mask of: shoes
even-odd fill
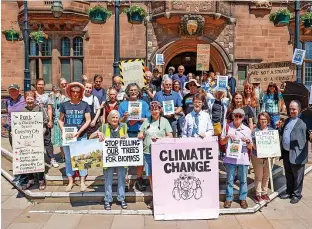
[[[117,204],[121,206],[122,209],[127,209],[127,204],[124,200],[122,201],[117,201]]]
[[[224,204],[224,208],[231,208],[232,201],[225,201]]]
[[[39,181],[39,190],[44,190],[46,187],[45,181],[43,180],[41,181]]]
[[[59,164],[54,160],[56,159],[51,159],[51,162],[50,162],[53,167],[55,168],[59,167]]]
[[[255,198],[255,203],[257,203],[257,204],[261,202],[263,200],[260,195],[256,195]]]
[[[111,206],[109,202],[105,201],[104,204],[104,209],[107,210],[111,210]]]
[[[68,184],[65,190],[66,192],[70,192],[73,187],[73,184]]]
[[[22,190],[26,190],[30,188],[30,187],[34,185],[34,180],[29,180],[27,184],[24,186],[22,186]]]
[[[85,192],[87,189],[86,185],[83,183],[81,183],[80,191],[83,192]]]
[[[241,208],[246,209],[248,208],[248,205],[246,200],[241,200],[240,203]]]
[[[147,206],[147,208],[152,210],[153,208],[153,201],[151,201]]]
[[[291,204],[295,204],[299,202],[300,201],[302,197],[299,198],[295,196],[293,196],[290,201]]]
[[[269,196],[266,194],[264,194],[260,197],[267,202],[271,201],[270,200]]]
[[[281,200],[282,199],[287,199],[291,198],[291,195],[286,192],[287,193],[284,193],[279,196]]]
[[[140,192],[146,191],[146,187],[143,182],[143,178],[142,177],[138,177],[135,184],[135,188],[140,191],[142,191]]]

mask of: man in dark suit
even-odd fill
[[[301,105],[299,101],[294,100],[289,104],[290,117],[286,120],[281,132],[282,138],[282,155],[285,172],[286,180],[286,184],[287,188],[285,193],[279,196],[282,199],[286,199],[291,198],[290,203],[295,204],[299,202],[302,197],[302,190],[304,175],[305,165],[308,160],[308,140],[310,137],[305,123],[298,117],[300,113],[301,109]]]

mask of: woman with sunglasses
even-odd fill
[[[225,131],[222,133],[220,143],[224,145],[228,144],[229,140],[240,140],[242,143],[242,148],[239,156],[236,158],[229,157],[228,154],[224,159],[224,163],[226,168],[227,176],[226,196],[226,200],[224,204],[224,208],[230,208],[233,200],[233,193],[234,179],[237,169],[238,173],[238,178],[240,183],[239,198],[240,202],[240,206],[245,209],[249,207],[246,201],[248,191],[247,182],[248,170],[249,162],[248,149],[251,150],[252,148],[252,143],[251,130],[245,125],[243,125],[243,122],[245,114],[244,110],[240,108],[236,108],[231,112],[233,121],[229,124]]]
[[[279,122],[280,118],[280,113],[284,108],[284,101],[281,93],[279,93],[277,85],[275,83],[271,82],[268,86],[266,94],[263,97],[263,103],[261,111],[264,112],[268,113],[270,117],[270,124],[273,129],[277,128],[276,124]]]
[[[186,115],[183,130],[182,137],[200,137],[202,138],[213,135],[213,126],[210,117],[208,113],[203,111],[202,109],[206,99],[205,95],[202,93],[195,93],[197,94],[193,95],[193,100],[194,108],[192,112]]]
[[[235,92],[232,98],[232,101],[229,109],[227,113],[227,118],[228,122],[230,122],[234,121],[232,113],[235,109],[239,108],[243,110],[244,110],[244,116],[242,122],[242,123],[248,127],[252,130],[253,130],[254,126],[253,120],[254,118],[254,114],[250,106],[245,104],[244,102],[242,93],[238,92]]]
[[[162,108],[160,103],[156,101],[152,101],[150,104],[150,109],[151,117],[146,119],[143,123],[137,138],[144,139],[143,143],[144,161],[144,166],[146,174],[149,178],[151,189],[152,187],[152,173],[151,152],[151,143],[157,141],[157,139],[167,137],[173,137],[172,133],[172,129],[170,124],[168,120],[161,115],[162,111]],[[148,207],[153,209],[153,202],[151,202]]]
[[[269,126],[270,124],[270,116],[265,112],[261,112],[258,116],[258,127],[253,131],[252,135],[253,145],[253,149],[251,157],[252,164],[254,169],[255,176],[255,180],[254,180],[256,192],[255,201],[257,203],[261,202],[263,200],[269,202],[270,200],[269,196],[268,196],[267,192],[269,180],[269,165],[268,160],[270,159],[271,161],[271,165],[273,165],[273,158],[259,158],[257,156],[257,152],[256,141],[255,137],[256,133],[260,131],[264,132],[267,131],[272,130],[274,129]]]

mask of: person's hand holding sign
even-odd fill
[[[156,142],[159,138],[155,136],[154,136],[150,139],[154,142]]]
[[[206,133],[201,133],[200,132],[199,137],[203,138],[202,139],[206,137]]]
[[[99,131],[98,130],[97,135],[98,137],[100,142],[104,141],[105,139],[105,137],[103,133]]]
[[[144,135],[143,132],[139,132],[138,137],[137,135],[138,138],[143,140],[144,139]]]

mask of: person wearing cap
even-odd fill
[[[236,91],[236,80],[233,76],[231,71],[229,71],[227,72],[228,80],[228,87],[229,85],[231,95],[235,95],[234,94]]]
[[[135,83],[131,83],[127,85],[126,92],[128,99],[120,103],[119,108],[118,106],[118,111],[120,114],[120,122],[123,122],[127,124],[128,128],[128,136],[131,138],[136,138],[138,135],[140,128],[142,124],[146,119],[151,117],[150,116],[149,107],[147,103],[139,98],[140,94],[140,90],[139,86]],[[141,119],[139,120],[129,120],[129,102],[137,102],[141,104]],[[135,183],[135,187],[140,191],[144,191],[146,190],[146,186],[144,184],[142,176],[144,167],[142,166],[137,166],[137,179]]]
[[[113,80],[113,84],[112,87],[116,90],[117,94],[116,96],[117,96],[116,98],[118,102],[121,102],[125,100],[126,99],[126,95],[125,90],[121,87],[123,86],[122,79],[120,76],[114,76]]]
[[[49,120],[44,136],[44,146],[48,156],[50,160],[51,165],[56,168],[59,167],[59,166],[55,159],[53,145],[51,140],[52,136],[53,120],[53,109],[51,100],[50,95],[49,93],[45,92],[45,83],[44,79],[40,78],[39,77],[36,81],[36,92],[35,90],[37,104],[41,107],[46,114],[48,116]]]
[[[161,74],[160,74],[158,69],[156,67],[154,70],[153,68],[152,76],[153,76],[151,80],[151,84],[153,84],[156,88],[156,92],[160,91],[161,89],[162,79]]]
[[[206,101],[205,95],[202,93],[197,93],[192,96],[193,101],[192,102],[194,108],[193,108],[192,112],[188,113],[185,117],[185,120],[183,130],[182,137],[199,137],[204,138],[208,136],[212,136],[213,134],[213,128],[212,123],[210,117],[208,113],[202,110],[203,106]]]
[[[169,101],[173,100],[174,108],[175,106],[174,113],[175,114],[165,115],[164,116],[169,122],[172,128],[173,132],[173,136],[175,137],[181,134],[182,133],[178,133],[178,122],[177,117],[182,111],[182,103],[181,98],[179,94],[172,90],[172,80],[168,78],[164,81],[163,82],[163,90],[156,93],[154,97],[154,101],[158,101],[162,106],[164,101]]]
[[[150,104],[150,108],[151,118],[146,119],[143,123],[138,134],[138,138],[143,139],[144,164],[146,174],[149,178],[151,190],[152,188],[152,173],[151,152],[151,143],[156,141],[161,138],[168,137],[172,138],[173,137],[172,133],[172,129],[168,120],[161,115],[162,111],[162,107],[160,103],[156,101],[152,101]],[[153,203],[151,202],[148,207],[153,209]]]
[[[81,83],[73,82],[68,85],[66,89],[68,97],[71,99],[65,102],[60,105],[60,112],[59,125],[62,131],[64,131],[64,127],[77,127],[77,132],[74,137],[77,137],[77,141],[86,140],[87,136],[86,130],[89,125],[91,121],[90,112],[91,112],[90,107],[87,103],[82,100],[84,93],[84,87]],[[69,183],[65,190],[65,191],[69,192],[72,188],[74,184],[74,177],[75,173],[72,169],[70,151],[69,145],[63,146],[65,157],[66,174],[68,177]],[[82,192],[86,190],[85,180],[87,173],[87,169],[78,171],[81,178],[81,187],[80,189]]]
[[[185,84],[185,88],[190,91],[190,92],[183,97],[182,103],[182,107],[185,114],[186,115],[192,112],[194,107],[193,100],[193,95],[195,95],[198,91],[201,86],[199,85],[195,79],[192,79]],[[203,110],[207,110],[208,108],[208,106],[206,101],[205,99],[203,106]]]
[[[225,131],[222,132],[220,143],[224,145],[228,144],[228,148],[232,146],[230,143],[234,140],[238,141],[242,145],[241,150],[236,153],[240,154],[235,158],[232,157],[227,154],[224,159],[224,163],[226,168],[227,175],[226,194],[226,200],[224,204],[224,208],[230,208],[233,200],[233,196],[234,178],[237,170],[238,171],[239,185],[240,185],[239,194],[240,206],[244,209],[249,208],[246,200],[248,191],[247,182],[248,170],[249,162],[248,149],[251,150],[253,145],[252,142],[252,133],[250,129],[242,123],[245,113],[243,109],[237,107],[232,113],[233,118],[233,122],[226,125]]]
[[[105,181],[104,183],[105,187],[104,202],[104,206],[105,210],[111,210],[111,203],[113,202],[112,191],[113,181],[113,177],[114,169],[117,169],[118,182],[117,195],[117,204],[121,205],[122,210],[127,208],[127,204],[125,201],[125,181],[126,173],[127,169],[123,166],[117,167],[113,167],[107,168],[104,163],[104,177]],[[99,141],[103,141],[107,138],[128,138],[128,134],[127,131],[128,129],[126,124],[120,122],[120,113],[116,110],[112,110],[108,115],[107,119],[108,123],[104,123],[99,127],[98,131],[91,134],[90,139],[95,138],[99,138]]]
[[[142,97],[141,97],[143,101],[144,101],[148,104],[153,100],[154,96],[156,93],[156,87],[151,83],[152,73],[149,71],[148,71],[144,74],[146,74],[145,78],[146,80],[145,85],[146,86],[142,88]]]
[[[175,71],[175,68],[172,66],[171,65],[168,69],[168,74],[171,79]]]
[[[172,80],[175,81],[173,80],[178,80],[180,81],[182,86],[185,85],[185,84],[188,80],[186,76],[184,74],[185,69],[183,65],[180,65],[178,68],[178,73],[177,73],[172,76]],[[180,89],[182,90],[185,88]]]

